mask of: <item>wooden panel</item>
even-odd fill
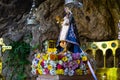
[[[92,76],[93,75],[85,75],[81,76],[83,75],[79,76],[65,76],[61,75],[57,76],[59,75],[54,76],[48,75],[42,75],[38,76],[39,77],[35,80],[94,80]]]

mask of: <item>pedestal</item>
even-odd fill
[[[90,75],[86,75],[76,76],[78,75],[74,76],[70,76],[58,75],[54,76],[50,75],[39,75],[36,80],[94,80],[94,79],[91,74]]]

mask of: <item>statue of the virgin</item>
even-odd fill
[[[64,55],[64,52],[69,51],[73,53],[81,53],[82,51],[80,48],[79,41],[77,37],[78,33],[77,35],[77,31],[74,19],[73,15],[71,11],[68,7],[65,7],[66,16],[65,14],[64,19],[62,23],[62,26],[58,40],[57,47],[60,53],[61,51]]]

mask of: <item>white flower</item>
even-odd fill
[[[65,55],[68,57],[70,57],[72,55],[68,53],[68,54]]]
[[[43,74],[46,74],[45,69],[42,70]]]
[[[68,73],[69,76],[73,76],[74,74],[74,70],[70,70]]]
[[[47,68],[48,64],[48,60],[44,61],[44,68]]]
[[[31,73],[34,75],[36,75],[36,69],[32,69]]]
[[[47,68],[48,66],[48,64],[44,64],[44,68]]]
[[[68,59],[68,61],[71,61],[72,60],[72,56],[71,55]]]
[[[87,55],[85,54],[87,53],[84,52],[80,53],[80,55],[81,59],[82,57]]]
[[[63,64],[63,61],[61,60],[60,59],[58,63],[61,65]]]
[[[69,71],[67,67],[64,71],[64,75],[67,75]]]
[[[80,69],[82,70],[86,70],[86,68],[85,64],[81,64]]]
[[[52,75],[56,75],[55,69],[51,69],[53,70],[50,70],[50,74]]]
[[[69,71],[68,68],[65,68],[65,72],[68,72]]]
[[[71,55],[72,53],[73,52],[67,51],[67,53]]]
[[[32,64],[35,68],[38,64],[38,61],[35,59],[33,59]]]
[[[48,64],[49,62],[49,60],[45,60],[44,63],[44,64]]]
[[[56,67],[56,62],[51,60],[50,63],[53,67]]]
[[[38,55],[36,54],[33,56],[36,57]]]
[[[87,73],[87,71],[85,69],[84,72],[85,76]]]
[[[70,53],[66,54],[67,58],[68,56],[68,61],[72,60],[72,57]]]

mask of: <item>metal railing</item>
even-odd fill
[[[120,40],[110,40],[112,41],[108,41],[92,42],[88,42],[81,44],[81,48],[86,52],[89,54],[90,51],[91,54],[89,55],[92,55],[96,61],[96,64],[101,64],[99,61],[103,61],[103,63],[102,67],[98,67],[97,65],[96,74],[98,78],[98,80],[120,80],[118,79],[119,77],[117,76],[120,76],[120,68],[119,68],[120,66],[118,66],[120,62]],[[111,61],[109,64],[112,63],[113,63],[113,66],[109,67],[108,66],[108,61],[107,59],[109,59],[109,61]],[[99,57],[102,57],[99,59],[101,60],[97,61]],[[108,57],[112,56],[112,58],[110,58]],[[102,56],[100,55],[101,53],[102,55]],[[98,55],[98,57],[95,56]],[[99,50],[101,51],[98,51]]]
[[[10,46],[6,46],[3,41],[3,38],[0,38],[0,80],[4,80],[4,77],[2,75],[2,53],[6,51],[7,50],[9,50],[13,48]]]

